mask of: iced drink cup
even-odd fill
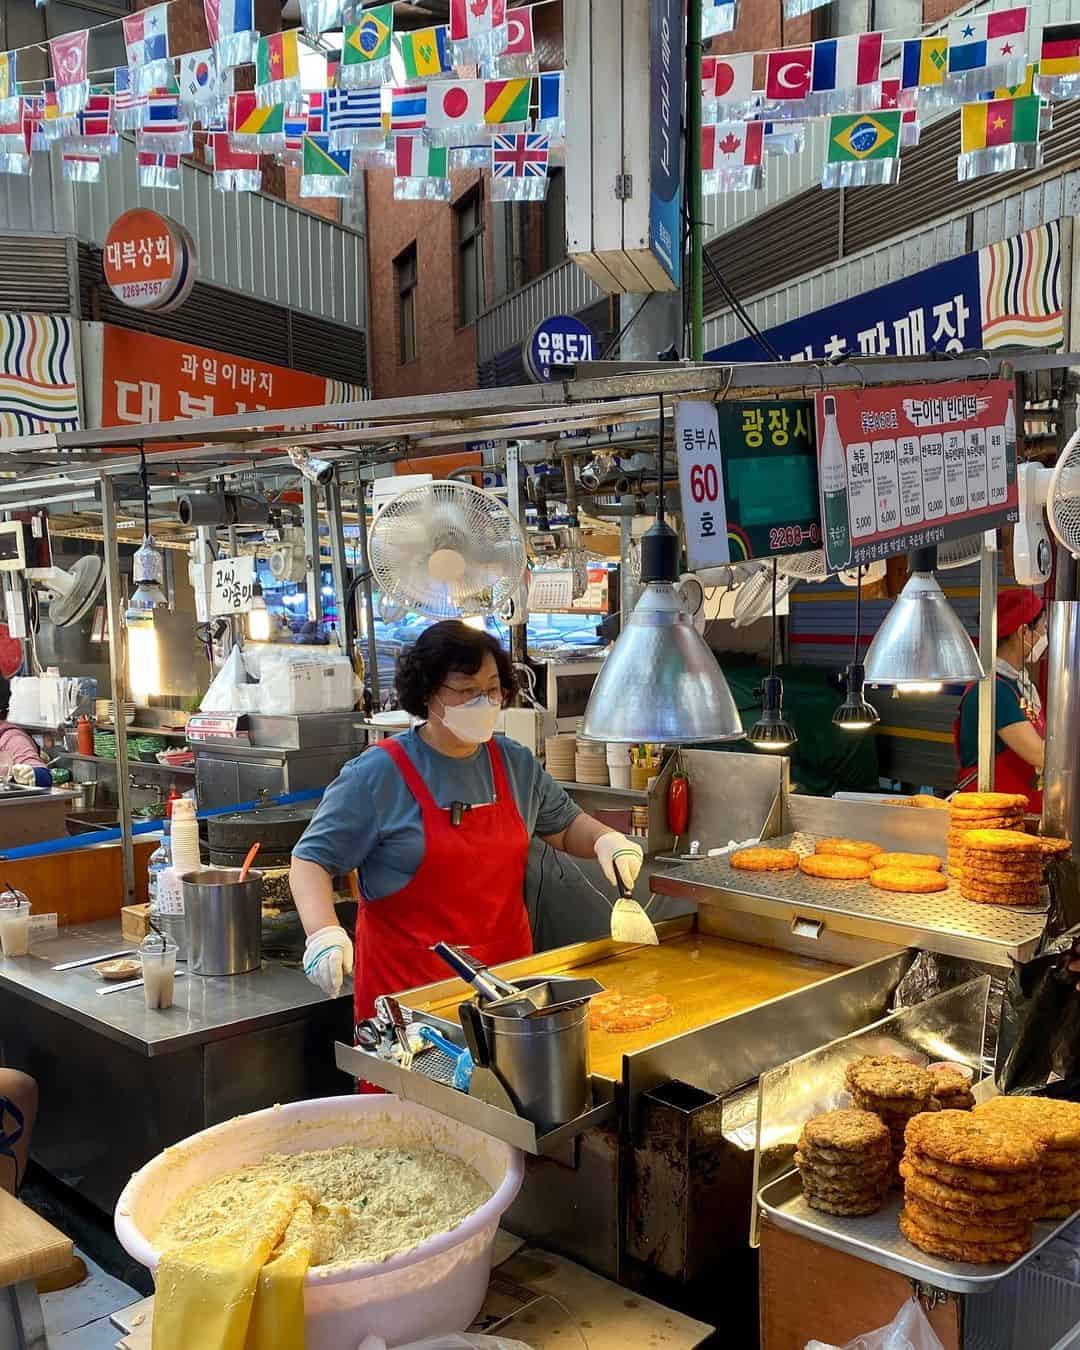
[[[0,901],[0,947],[4,957],[20,957],[28,955],[29,947],[31,906],[28,900]]]
[[[146,1007],[150,1009],[167,1009],[173,1006],[176,960],[178,944],[167,936],[163,939],[152,933],[148,935],[139,949]]]

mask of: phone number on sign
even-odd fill
[[[772,528],[769,532],[769,547],[771,551],[810,543],[816,546],[821,543],[821,535],[819,526],[815,523],[806,528],[796,525]]]

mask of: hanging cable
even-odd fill
[[[856,575],[856,609],[854,639],[853,663],[859,663],[859,646],[861,631],[861,606],[862,602],[861,589],[862,566],[858,565]]]
[[[778,618],[777,613],[777,593],[778,561],[775,555],[772,561],[771,596],[772,615],[771,624],[770,647],[770,676],[775,676],[776,663],[775,659],[776,651],[776,642]]]
[[[621,341],[657,292],[649,292],[645,298],[620,330],[604,349],[599,359],[606,360],[614,350],[619,349]]]
[[[705,265],[717,286],[739,320],[748,333],[758,344],[771,360],[778,361],[783,359],[778,351],[768,338],[763,334],[745,308],[734,290],[723,276],[707,249],[703,254]]]
[[[664,403],[664,395],[660,393],[659,398],[658,464],[658,485],[657,522],[662,525],[665,520],[665,483],[664,460],[664,418],[665,414]]]
[[[148,537],[151,533],[150,524],[150,495],[146,457],[144,447],[140,444],[140,464],[139,475],[142,487],[143,499],[144,537]]]

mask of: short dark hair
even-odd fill
[[[0,719],[6,718],[9,710],[10,694],[10,680],[5,676],[0,673]]]
[[[395,683],[399,705],[415,717],[427,717],[430,696],[444,684],[448,675],[454,671],[472,676],[479,670],[487,653],[494,657],[505,702],[517,687],[509,654],[494,636],[456,620],[445,620],[431,626],[410,646],[403,650],[398,658]]]

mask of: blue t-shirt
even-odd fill
[[[978,690],[977,685],[965,695],[960,706],[959,752],[962,767],[971,767],[978,763]],[[1021,701],[1018,684],[998,672],[994,682],[995,700],[995,726],[998,732],[1004,728],[1027,720]],[[1003,753],[1008,747],[999,735],[995,735],[995,756]]]
[[[424,854],[424,833],[419,805],[389,754],[374,747],[346,764],[328,789],[293,854],[338,875],[358,868],[362,893],[369,899],[380,899],[403,888],[417,872]],[[496,738],[517,807],[528,833],[543,836],[558,834],[574,820],[581,810],[541,766],[533,754],[519,742],[500,736]],[[486,745],[467,758],[452,758],[437,752],[413,730],[397,737],[440,809],[459,801],[482,810],[494,800],[492,769]]]

